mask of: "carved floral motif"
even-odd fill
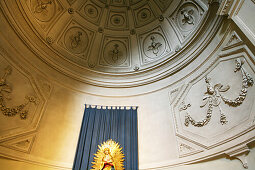
[[[246,97],[248,91],[248,87],[252,86],[254,82],[252,78],[247,71],[243,67],[244,61],[239,60],[241,59],[236,59],[236,67],[234,71],[234,72],[241,71],[242,75],[242,88],[239,94],[239,96],[234,99],[229,99],[223,95],[223,93],[229,90],[231,86],[227,85],[225,86],[219,83],[213,86],[210,81],[210,78],[205,77],[205,81],[207,85],[207,89],[203,98],[203,102],[201,106],[199,107],[203,107],[207,105],[208,105],[207,114],[206,113],[206,118],[201,121],[195,121],[188,113],[185,117],[185,121],[184,125],[188,126],[190,122],[193,126],[200,127],[205,126],[210,120],[212,115],[213,107],[217,107],[220,111],[221,117],[220,116],[220,121],[222,125],[227,123],[226,117],[222,110],[220,106],[221,101],[225,102],[224,103],[230,105],[228,106],[236,107],[242,104]]]

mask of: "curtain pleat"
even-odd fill
[[[85,107],[85,109],[82,123],[74,162],[73,166],[73,170],[88,170],[92,169],[92,163],[94,160],[94,154],[97,152],[98,146],[109,139],[116,141],[123,148],[123,152],[125,156],[124,167],[127,170],[138,170],[138,138],[137,113],[137,109],[128,109],[127,110],[125,106],[124,109],[118,108],[112,109],[112,107],[106,107],[106,109],[100,108],[94,108],[90,107]]]

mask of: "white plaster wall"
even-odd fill
[[[251,42],[255,45],[255,27],[254,20],[253,16],[255,15],[255,1],[253,0],[243,0],[239,2],[237,1],[235,2],[237,7],[232,11],[233,15],[232,13],[231,17],[233,20],[238,26],[244,32]]]

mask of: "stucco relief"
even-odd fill
[[[151,62],[159,59],[163,57],[162,56],[171,51],[166,38],[161,28],[160,27],[146,34],[140,35],[140,41],[142,52],[142,61],[145,65],[145,63],[149,63]]]
[[[1,122],[0,129],[0,140],[9,136],[15,135],[17,133],[23,133],[25,132],[23,128],[29,126],[38,115],[37,109],[39,109],[41,104],[40,96],[33,87],[28,78],[16,69],[11,66],[5,62],[6,63],[2,63],[2,66],[0,70],[1,78],[0,94],[1,98],[0,97],[1,105],[0,103],[1,114],[0,118]]]
[[[191,3],[184,3],[180,8],[180,9],[177,14],[177,23],[179,27],[182,31],[189,31],[193,29],[198,22],[198,21],[200,18],[199,14],[199,10],[197,6],[195,4]]]
[[[206,9],[205,9],[198,3],[191,0],[187,1],[182,1],[182,2],[175,12],[170,16],[169,15],[170,20],[169,21],[171,22],[178,33],[179,36],[181,36],[181,39],[186,39],[195,28],[197,27],[201,20],[204,14]]]
[[[239,57],[240,58],[224,59],[217,62],[210,67],[214,68],[207,75],[202,78],[192,80],[185,88],[179,92],[179,96],[175,98],[174,102],[172,103],[177,131],[177,135],[184,136],[190,140],[195,141],[207,149],[210,148],[215,147],[224,141],[233,137],[249,128],[250,128],[254,115],[253,107],[254,101],[254,95],[252,95],[255,91],[253,83],[254,72],[245,58]],[[216,74],[222,72],[225,74]],[[228,134],[223,135],[226,131]]]
[[[31,18],[30,15],[34,17],[36,22],[39,24],[44,31],[47,31],[51,24],[53,24],[53,20],[54,20],[61,15],[60,14],[63,12],[63,8],[61,4],[56,0],[30,0],[26,1],[21,1],[22,5],[23,5],[24,9],[27,13],[28,17]],[[28,13],[29,12],[31,13]]]
[[[5,71],[0,80],[0,108],[3,115],[9,117],[13,117],[17,115],[19,115],[21,119],[27,119],[31,105],[32,104],[37,104],[37,100],[35,96],[27,96],[25,97],[25,101],[21,104],[19,104],[15,106],[10,106],[8,101],[12,100],[11,94],[13,90],[12,89],[12,84],[10,84],[7,80],[8,76],[11,75],[12,69],[10,66],[8,66],[4,69]]]
[[[31,8],[34,16],[39,20],[43,22],[47,22],[51,20],[55,14],[56,12],[56,5],[54,1],[55,0],[46,0],[48,1],[42,0],[31,0]]]
[[[43,89],[39,82],[28,72],[24,69],[22,65],[12,63],[8,60],[11,58],[7,52],[4,49],[0,48],[0,59],[1,63],[0,72],[0,103],[1,101],[0,112],[4,114],[0,114],[0,121],[2,122],[0,125],[0,153],[6,155],[11,154],[15,155],[15,152],[6,152],[6,149],[10,149],[15,151],[29,153],[31,149],[38,126],[42,116],[47,99],[47,95],[42,95]]]
[[[223,125],[227,123],[228,122],[226,116],[221,108],[221,101],[230,106],[235,107],[240,106],[244,101],[248,92],[248,88],[252,86],[253,86],[253,79],[243,66],[244,62],[244,60],[240,60],[239,58],[235,60],[236,62],[236,67],[234,71],[234,72],[241,71],[242,75],[242,82],[240,82],[240,83],[242,87],[238,97],[237,97],[233,99],[229,99],[223,94],[226,92],[230,89],[230,85],[223,85],[220,83],[218,83],[214,85],[211,84],[211,82],[210,78],[205,77],[205,81],[207,85],[207,89],[204,96],[203,97],[203,102],[200,107],[204,107],[204,106],[208,105],[207,113],[206,114],[206,118],[199,122],[194,120],[188,113],[185,117],[185,123],[184,123],[187,127],[191,122],[191,125],[198,127],[200,127],[204,126],[209,123],[210,120],[213,112],[213,108],[215,107],[219,109],[220,113],[220,123]]]
[[[78,11],[78,12],[82,17],[96,25],[99,25],[103,9],[103,8],[104,7],[97,4],[93,2],[95,1],[86,1],[81,7]]]
[[[146,49],[147,46],[147,50],[145,50],[145,54],[149,57],[155,55],[153,56],[158,56],[162,55],[163,51],[164,53],[165,47],[165,42],[163,36],[159,34],[154,33],[150,35],[144,40],[144,49]]]
[[[84,63],[87,58],[89,54],[91,48],[88,47],[90,47],[92,43],[92,39],[94,35],[95,34],[91,31],[78,24],[74,21],[70,21],[66,28],[63,31],[60,35],[57,42],[57,47],[61,46],[60,50],[63,54],[73,61],[80,63]]]
[[[65,34],[65,45],[67,49],[71,52],[75,54],[79,54],[84,53],[87,48],[89,43],[89,39],[87,33],[82,29],[78,27],[71,27]]]
[[[130,65],[130,61],[128,59],[129,54],[128,51],[128,43],[129,45],[128,39],[124,38],[115,39],[113,38],[106,38],[104,42],[104,47],[100,61],[100,65],[105,66],[125,67],[127,67]]]
[[[146,24],[147,24],[155,19],[155,16],[152,10],[149,5],[144,5],[143,8],[139,8],[141,7],[134,9],[133,9],[135,17],[135,26],[138,27],[142,26]]]
[[[106,27],[112,29],[112,30],[116,30],[121,29],[121,30],[126,29],[128,29],[128,19],[127,14],[125,10],[121,11],[110,11],[108,15],[108,20],[106,24]]]

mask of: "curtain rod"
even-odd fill
[[[86,109],[87,108],[89,107],[94,108],[99,108],[97,107],[101,108],[105,108],[116,109],[116,108],[118,109],[125,108],[123,109],[128,108],[132,109],[131,108],[133,109],[134,108],[138,109],[138,106],[111,106],[99,105],[85,104],[84,103]]]

